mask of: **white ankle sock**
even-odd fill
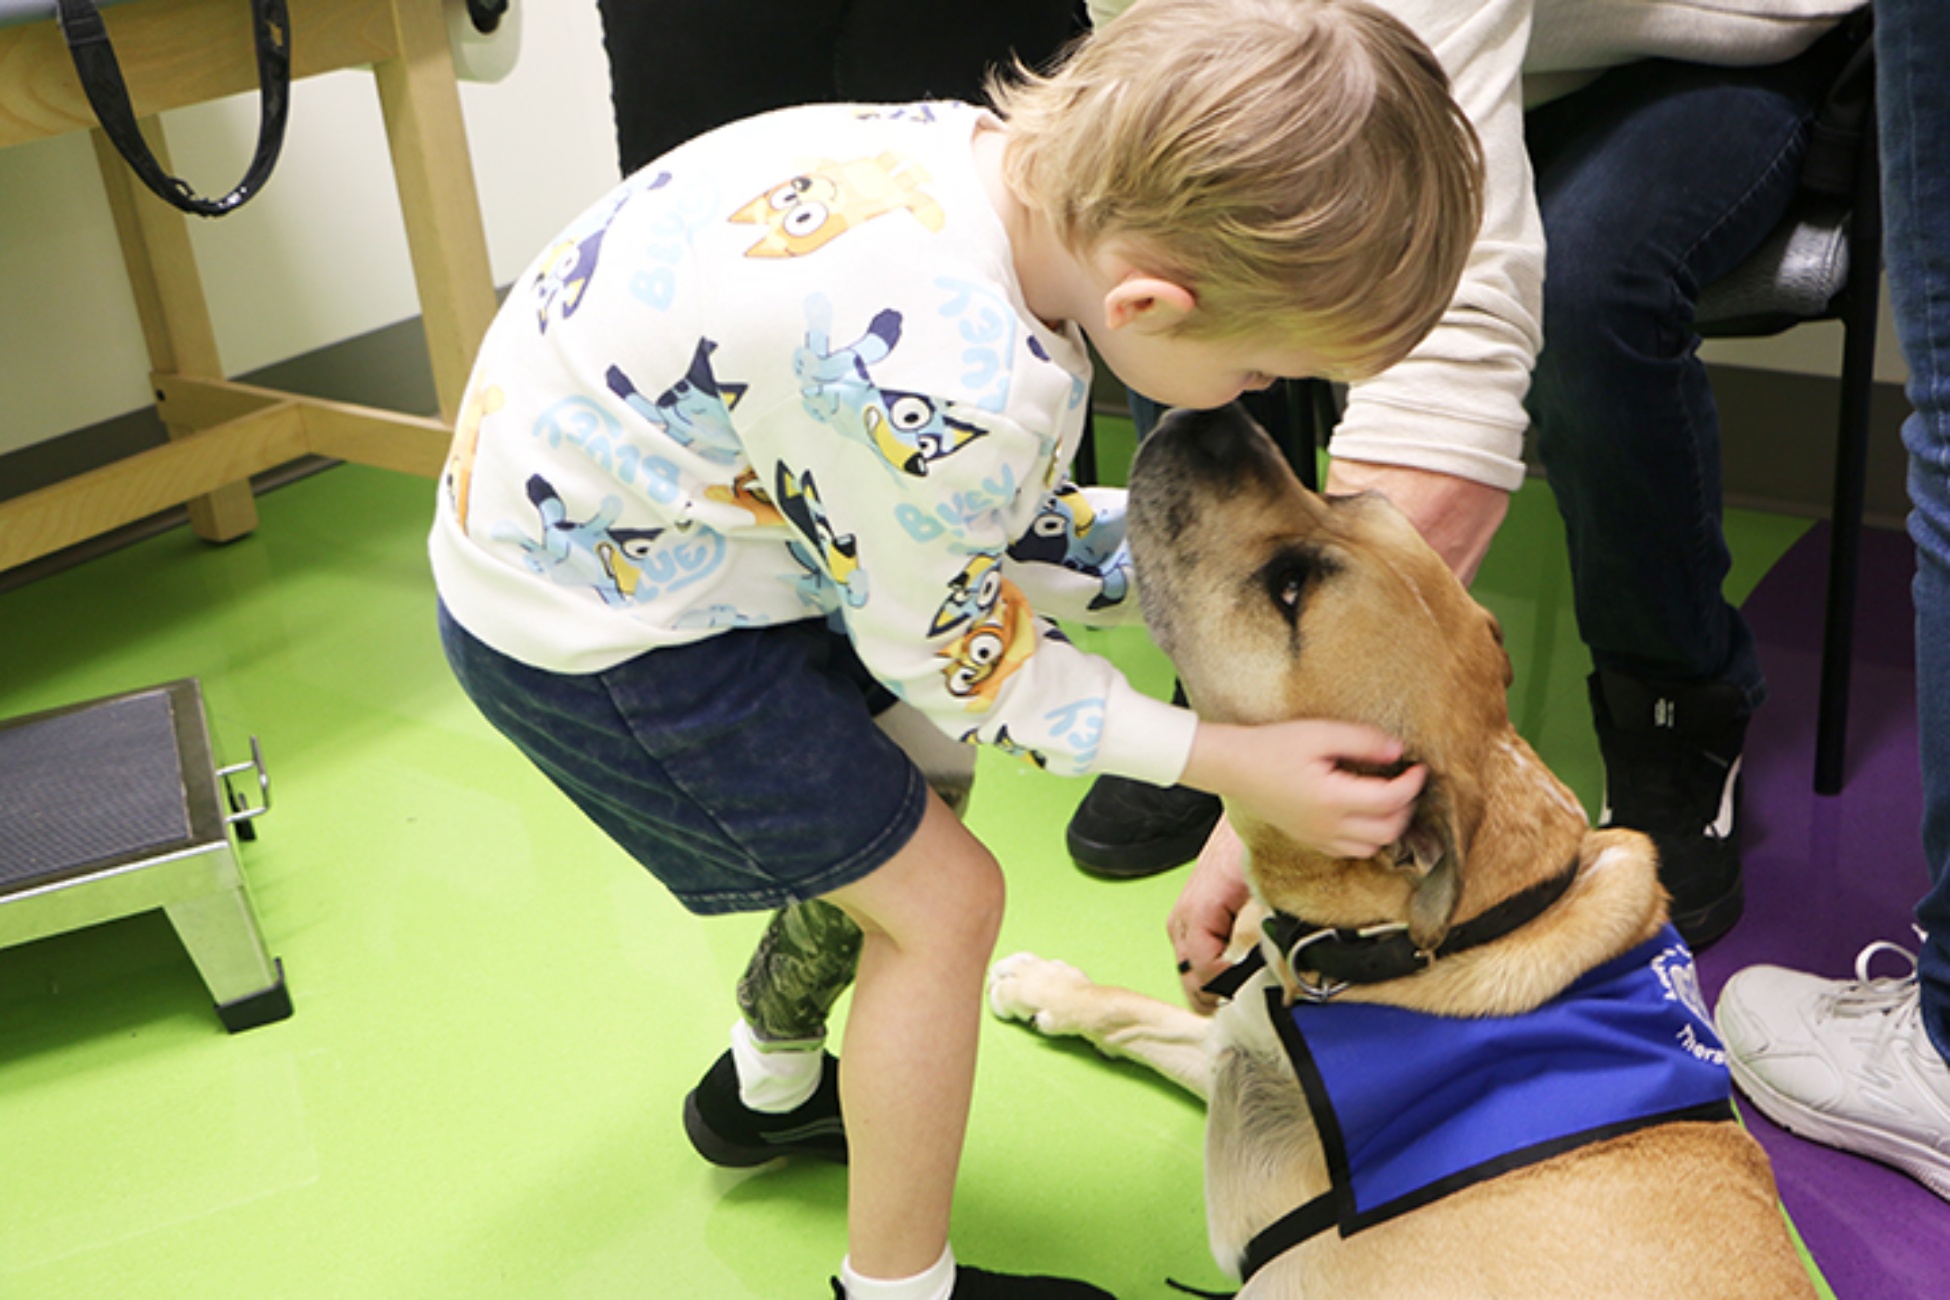
[[[733,1024],[731,1046],[743,1103],[752,1110],[772,1114],[789,1112],[809,1099],[819,1087],[823,1068],[821,1045],[766,1046],[758,1041],[743,1019]]]
[[[864,1278],[853,1271],[849,1256],[841,1265],[841,1279],[848,1300],[950,1300],[954,1287],[956,1268],[952,1249],[945,1246],[942,1255],[933,1266],[921,1273],[907,1278],[889,1280]]]

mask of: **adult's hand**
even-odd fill
[[[1408,467],[1335,459],[1330,466],[1326,492],[1339,495],[1376,490],[1401,510],[1465,585],[1473,579],[1509,506],[1508,492],[1451,474]]]
[[[1204,992],[1203,986],[1227,968],[1227,953],[1237,916],[1251,898],[1244,876],[1244,848],[1227,819],[1220,818],[1168,917],[1167,930],[1189,1006],[1207,1015],[1216,1009],[1220,1000]]]

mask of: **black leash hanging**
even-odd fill
[[[161,198],[185,212],[212,218],[232,212],[263,188],[282,148],[290,101],[289,27],[286,0],[250,0],[260,95],[260,130],[254,154],[243,179],[224,197],[213,200],[198,196],[187,183],[165,172],[154,157],[137,124],[124,79],[94,0],[56,0],[58,22],[71,54],[82,87],[103,130],[145,185]]]

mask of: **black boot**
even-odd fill
[[[1066,832],[1067,847],[1079,867],[1092,874],[1115,878],[1137,878],[1156,874],[1195,859],[1223,812],[1218,797],[1183,786],[1160,787],[1122,777],[1107,775],[1098,777],[1074,813]]]
[[[1703,949],[1724,935],[1741,916],[1744,900],[1735,822],[1740,792],[1740,767],[1749,712],[1742,691],[1719,679],[1687,684],[1639,680],[1602,669],[1589,677],[1590,698],[1605,769],[1605,806],[1600,825],[1627,827],[1648,833],[1659,852],[1659,878],[1672,897],[1671,920],[1694,950]]]
[[[1119,776],[1098,776],[1076,809],[1066,831],[1066,844],[1075,863],[1088,873],[1109,878],[1130,879],[1152,876],[1195,859],[1224,811],[1218,797],[1180,785],[1161,787]],[[1181,683],[1174,683],[1173,703],[1183,708],[1189,703]]]

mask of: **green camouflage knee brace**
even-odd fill
[[[824,1041],[828,1014],[838,997],[855,977],[862,941],[860,929],[838,906],[816,899],[781,908],[772,917],[737,987],[738,1005],[755,1038],[770,1047],[814,1046]]]

